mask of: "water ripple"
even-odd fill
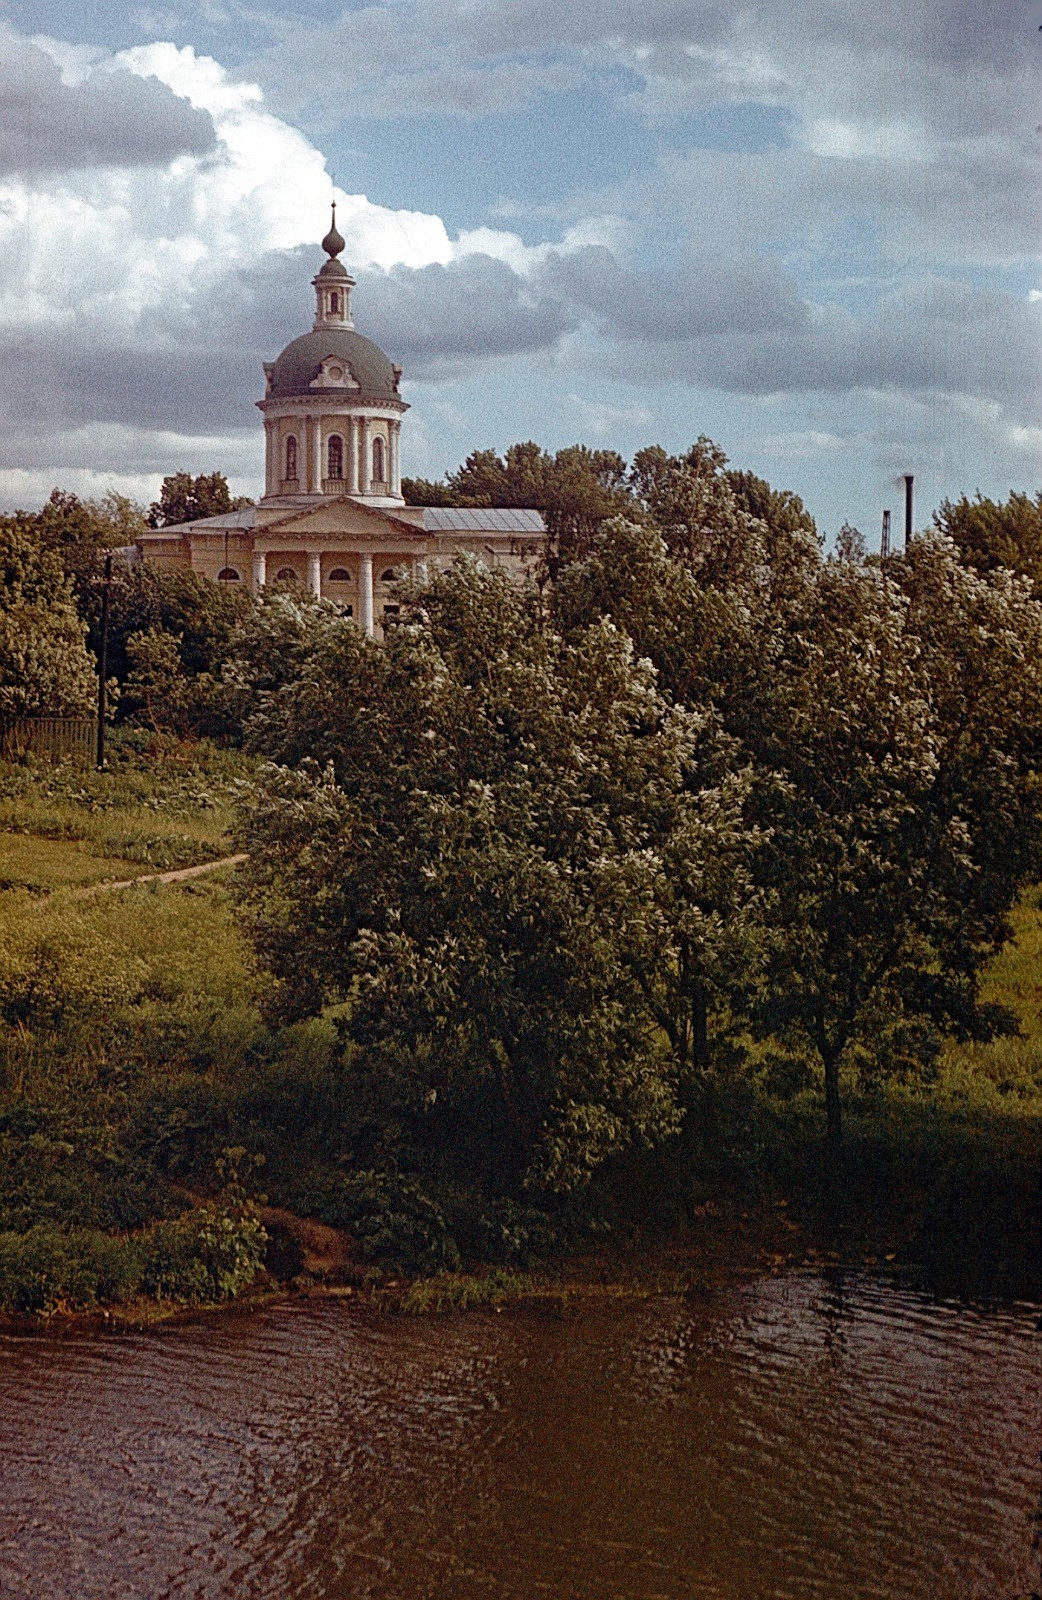
[[[342,1304],[298,1302],[142,1335],[0,1341],[0,1593],[8,1600],[411,1600],[425,1597],[668,1600],[1014,1600],[1039,1582],[1031,1545],[1042,1401],[1036,1306],[992,1311],[932,1300],[856,1274],[804,1274],[761,1280],[686,1305],[666,1300],[549,1321],[517,1314],[422,1321],[391,1320]]]

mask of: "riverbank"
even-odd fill
[[[358,1260],[350,1235],[276,1208],[259,1208],[269,1259],[287,1275],[280,1278],[264,1263],[230,1295],[192,1300],[134,1295],[124,1301],[74,1308],[62,1300],[37,1314],[0,1313],[0,1335],[139,1333],[185,1324],[206,1323],[216,1314],[235,1320],[285,1302],[348,1302],[375,1314],[410,1318],[521,1312],[559,1320],[587,1308],[656,1299],[683,1301],[723,1293],[742,1283],[794,1274],[851,1275],[967,1303],[998,1305],[1042,1298],[1042,1276],[982,1275],[979,1263],[951,1263],[940,1273],[934,1260],[915,1259],[907,1252],[860,1247],[815,1235],[786,1199],[754,1209],[708,1201],[699,1206],[693,1224],[666,1237],[640,1234],[528,1269],[474,1264],[471,1269],[405,1277]]]
[[[438,1310],[505,1296],[509,1275],[561,1292],[674,1284],[678,1293],[733,1275],[825,1261],[913,1275],[916,1281],[996,1299],[1034,1294],[1042,1283],[1042,910],[1034,890],[1016,913],[1016,942],[992,965],[987,995],[1021,1017],[1021,1036],[976,1046],[948,1045],[914,1076],[849,1082],[842,1172],[829,1175],[817,1085],[775,1058],[707,1077],[699,1088],[683,1147],[631,1152],[607,1165],[581,1196],[537,1205],[474,1194],[445,1170],[404,1173],[358,1136],[357,1060],[347,1062],[334,1014],[283,1028],[268,1024],[231,899],[229,869],[83,894],[85,887],[235,854],[230,828],[244,757],[205,746],[135,737],[115,741],[110,772],[0,767],[0,1308],[29,1305],[41,1314],[157,1321],[182,1310],[136,1295],[134,1273],[159,1271],[141,1263],[142,1240],[190,1233],[191,1198],[227,1202],[220,1164],[236,1162],[236,1201],[262,1205],[272,1292],[351,1292]],[[312,1251],[279,1231],[277,1216],[297,1218],[312,1231]],[[178,1295],[210,1304],[215,1297],[181,1277]],[[321,1259],[322,1231],[340,1243],[341,1259]],[[480,1287],[501,1272],[499,1290]]]

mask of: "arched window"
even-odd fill
[[[343,478],[343,471],[344,449],[342,437],[338,434],[334,434],[329,437],[327,448],[328,472],[328,478],[339,480]]]
[[[276,577],[280,581],[291,582],[295,582],[299,581],[298,574],[294,568],[286,566],[278,569]]]
[[[240,581],[240,575],[237,570],[229,566],[222,568],[218,575],[218,581],[223,582],[235,582]]]
[[[287,480],[296,480],[298,475],[298,448],[296,436],[291,434],[286,439],[286,469],[285,476]]]
[[[381,483],[385,482],[385,445],[382,437],[378,436],[373,439],[372,448],[372,465],[374,481]]]
[[[382,571],[380,581],[384,583],[394,583],[398,581],[398,573],[396,568],[389,568]]]
[[[330,299],[330,310],[332,315],[338,315],[340,311],[340,301],[338,292],[332,292]]]
[[[347,583],[351,582],[351,574],[346,568],[340,567],[335,567],[328,575],[327,582],[340,582]]]

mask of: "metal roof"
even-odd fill
[[[345,391],[354,401],[400,402],[394,368],[389,358],[370,340],[351,329],[332,327],[312,331],[293,340],[281,353],[272,366],[268,398],[303,397],[316,400],[316,391],[310,387],[327,358],[338,357],[350,367],[359,388]]]
[[[426,531],[497,532],[538,535],[545,531],[541,513],[536,509],[518,508],[425,507],[423,525]]]
[[[255,504],[229,512],[176,525],[166,525],[156,529],[149,529],[145,537],[150,535],[163,536],[192,530],[215,531],[249,529],[255,527],[257,508]]]
[[[538,510],[525,508],[424,507],[421,527],[425,532],[498,533],[539,536],[545,532],[542,515]],[[253,529],[257,523],[257,505],[252,505],[238,510],[182,524],[165,526],[148,533],[158,537],[193,531],[216,532]],[[328,497],[313,495],[308,497],[273,498],[265,502],[268,508],[307,511],[326,503]],[[340,495],[337,502],[357,505],[395,520],[396,512],[421,508],[367,506],[365,500]]]

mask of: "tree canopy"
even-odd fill
[[[552,569],[584,552],[598,526],[606,518],[634,508],[627,486],[627,467],[624,458],[613,450],[595,450],[581,444],[562,448],[554,456],[531,441],[510,446],[501,458],[494,450],[474,451],[463,465],[440,482],[403,478],[402,491],[409,504],[516,508],[522,507],[542,510],[548,533],[548,552]]]
[[[222,514],[252,504],[248,497],[232,498],[225,475],[219,471],[194,477],[184,470],[164,477],[161,487],[160,499],[149,507],[148,524],[152,527],[174,526],[186,522]]]
[[[670,705],[619,630],[599,621],[567,638],[546,629],[533,596],[467,558],[413,596],[409,620],[378,647],[333,612],[314,615],[309,650],[292,679],[257,692],[248,738],[278,762],[259,780],[244,827],[252,862],[244,898],[248,924],[284,1015],[350,1001],[341,1026],[357,1050],[372,1115],[397,1131],[399,1158],[422,1163],[434,1150],[495,1192],[568,1191],[629,1143],[664,1137],[678,1128],[685,1077],[696,1069],[706,1008],[747,937],[753,891],[745,864],[759,840],[744,824],[745,781],[728,771],[727,749],[714,718]]]
[[[96,694],[95,666],[85,646],[86,629],[77,612],[72,584],[56,552],[41,545],[24,518],[0,518],[0,716],[77,716],[91,714]]]
[[[997,502],[985,497],[978,492],[972,500],[963,494],[957,501],[945,500],[935,514],[935,525],[941,533],[952,540],[966,563],[982,572],[991,572],[1001,567],[1028,576],[1036,586],[1042,584],[1042,491],[1033,497],[1023,492],[1012,492],[1006,502]]]

